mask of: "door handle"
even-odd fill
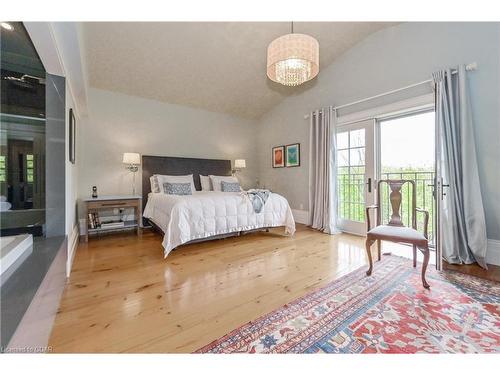
[[[442,184],[443,189],[442,190],[442,198],[443,200],[445,195],[446,197],[446,193],[444,191],[444,187],[450,188],[449,187],[451,186],[448,184]]]
[[[435,184],[428,184],[427,186],[434,188],[432,190],[432,194],[434,200],[436,198],[435,191]]]
[[[372,179],[370,178],[368,178],[368,183],[367,181],[368,189],[368,193],[371,193],[372,189]]]

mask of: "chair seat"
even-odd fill
[[[417,245],[427,245],[427,240],[423,234],[414,229],[409,227],[399,226],[380,225],[370,230],[367,234],[367,238],[372,239],[377,239],[390,241],[397,242],[402,242],[409,243]]]

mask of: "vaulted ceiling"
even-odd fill
[[[84,45],[90,86],[112,91],[249,118],[258,118],[288,96],[297,94],[314,86],[316,81],[321,79],[321,71],[343,53],[370,34],[394,24],[370,22],[304,22],[294,23],[294,32],[309,34],[318,39],[320,47],[320,73],[316,79],[296,88],[282,86],[266,79],[266,53],[268,44],[277,37],[290,32],[290,23],[278,22],[240,22],[236,23],[220,22],[189,22],[137,23],[111,22],[95,23],[83,23]]]

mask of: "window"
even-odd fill
[[[6,157],[2,155],[0,157],[0,182],[6,182]]]
[[[365,139],[365,129],[359,129],[341,132],[337,133],[338,183],[338,192],[339,198],[338,212],[340,218],[353,221],[362,222],[366,219],[364,211],[365,205]]]
[[[32,154],[27,154],[26,157],[26,179],[28,183],[34,183],[34,159]]]

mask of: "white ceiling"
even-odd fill
[[[91,22],[83,24],[84,42],[90,86],[137,96],[251,118],[258,118],[285,98],[311,88],[321,76],[321,71],[348,49],[372,33],[394,24],[390,23],[360,22],[306,22],[294,23],[294,32],[308,34],[318,39],[320,47],[320,73],[316,79],[299,87],[290,88],[272,82],[266,78],[266,53],[268,44],[277,37],[290,32],[290,24],[282,22],[270,23],[243,22],[233,23],[168,22],[160,23]]]

